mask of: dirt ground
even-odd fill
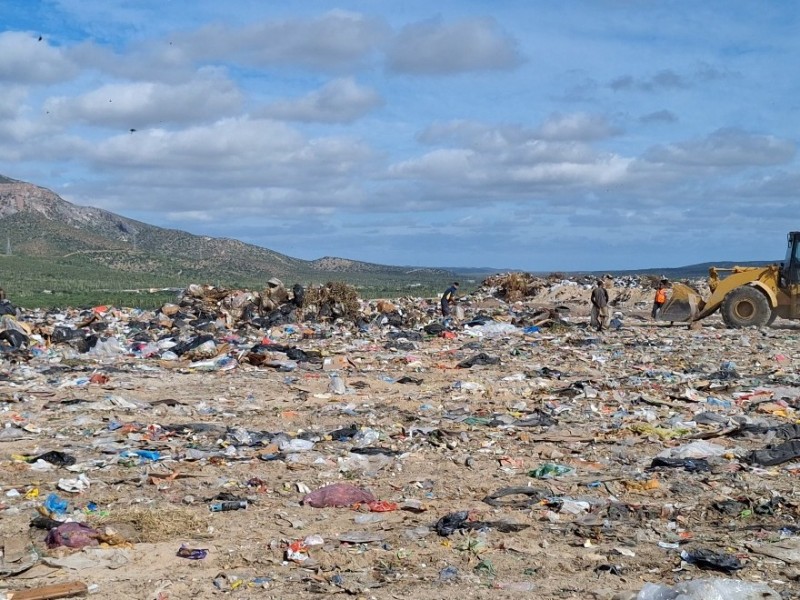
[[[0,593],[70,581],[85,582],[96,598],[145,600],[231,598],[491,598],[591,599],[634,598],[645,582],[668,583],[709,576],[764,582],[786,598],[797,597],[799,565],[751,549],[797,535],[800,510],[796,484],[800,461],[765,467],[746,463],[745,453],[766,446],[764,437],[735,437],[721,433],[740,419],[777,425],[797,422],[800,336],[792,325],[754,331],[725,330],[712,319],[701,330],[657,325],[647,319],[649,291],[625,311],[623,328],[598,334],[586,328],[586,304],[574,305],[569,325],[535,332],[477,336],[458,327],[453,340],[431,335],[402,348],[387,348],[389,328],[304,340],[288,329],[272,333],[277,340],[325,357],[344,357],[345,394],[332,393],[329,373],[319,362],[302,362],[291,372],[242,364],[228,370],[203,372],[181,363],[123,357],[110,361],[5,360],[0,379],[0,414],[7,429],[0,431],[0,539],[7,547],[32,545],[39,554],[34,567],[0,581]],[[47,549],[44,530],[28,526],[50,492],[69,502],[66,515],[98,529],[111,528],[128,542],[83,550]],[[300,503],[306,493],[331,483],[348,483],[370,491],[377,499],[397,504],[396,510],[372,512],[369,507],[314,508]],[[649,467],[656,454],[703,440],[725,448],[706,471]],[[709,549],[737,557],[744,568],[723,574],[681,561],[681,550]],[[40,470],[22,459],[55,449],[76,457],[77,465]],[[440,536],[431,526],[455,511],[469,511],[469,521],[487,524]],[[211,513],[209,506],[221,492],[249,501],[246,509]],[[570,468],[570,472],[542,480],[530,472],[548,463]],[[89,488],[71,493],[58,484],[84,473]],[[314,442],[311,449],[294,453],[280,433]],[[482,353],[500,362],[458,369],[458,363]],[[136,449],[157,450],[161,459],[150,463],[124,453]],[[180,546],[209,551],[200,561],[177,556]],[[331,433],[354,425],[355,437],[332,438]],[[537,489],[542,493],[496,494],[507,488]],[[94,372],[108,376],[105,383],[84,382]],[[382,448],[371,455],[350,452],[359,447]],[[719,421],[695,420],[697,413],[713,413]]]

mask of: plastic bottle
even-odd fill
[[[238,510],[247,508],[248,503],[245,499],[240,501],[225,501],[215,502],[209,505],[209,510],[213,512],[220,512]]]

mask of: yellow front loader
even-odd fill
[[[698,291],[686,284],[674,283],[669,298],[658,314],[658,319],[664,321],[699,321],[719,310],[724,323],[729,327],[736,328],[753,326],[758,327],[769,325],[778,317],[789,319],[800,319],[800,232],[790,232],[788,236],[787,255],[784,263],[758,267],[734,267],[730,269],[719,269],[713,266],[709,270],[709,281],[710,297],[704,300]],[[727,277],[720,278],[719,273],[724,271],[731,272]]]

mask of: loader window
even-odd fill
[[[787,283],[800,283],[800,237],[789,236],[787,255],[785,265]]]

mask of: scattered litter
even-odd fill
[[[610,597],[635,581],[654,581],[628,597],[643,600],[744,600],[779,597],[765,584],[728,579],[676,580],[716,573],[783,585],[800,562],[795,485],[800,466],[800,336],[790,327],[729,330],[714,316],[695,329],[651,321],[652,281],[640,276],[617,277],[608,288],[615,319],[607,332],[589,328],[589,294],[596,278],[507,274],[490,278],[459,298],[453,320],[441,320],[438,297],[364,301],[351,286],[331,283],[306,289],[271,279],[262,290],[235,290],[194,284],[157,310],[105,307],[48,311],[21,308],[0,320],[0,468],[3,474],[0,513],[8,531],[29,531],[1,538],[0,573],[10,594],[46,589],[55,568],[87,580],[74,594],[125,595],[101,570],[129,568],[144,550],[154,556],[142,593],[161,600],[198,594],[185,586],[207,584],[208,593],[288,595],[412,596],[479,595],[487,590],[550,597]]]

